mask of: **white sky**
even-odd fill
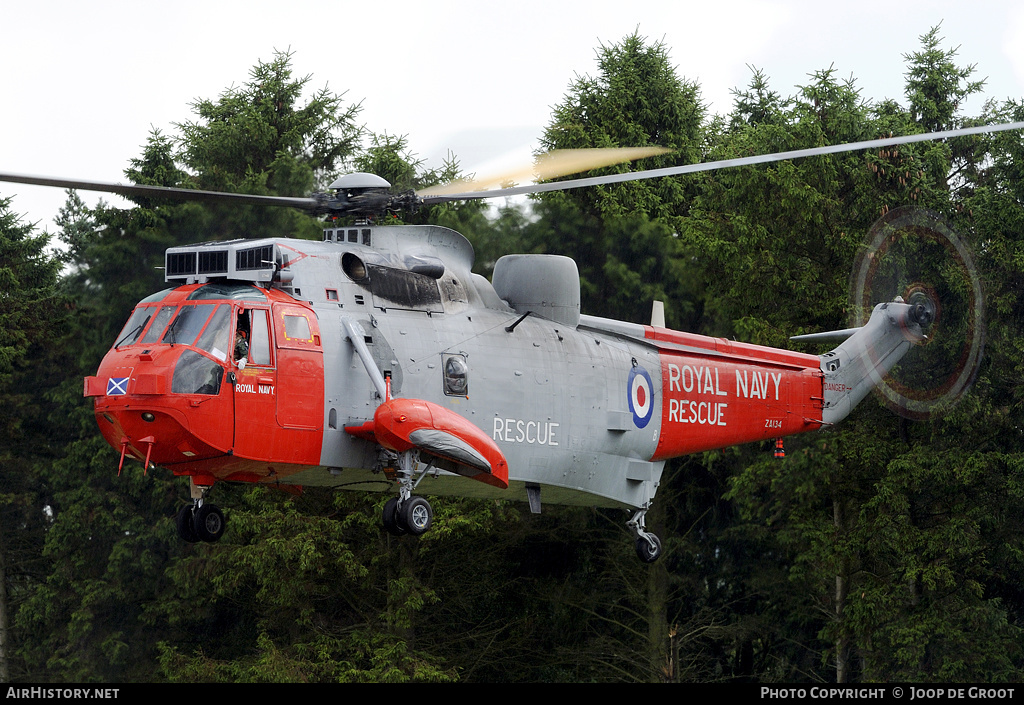
[[[370,130],[408,136],[412,150],[436,166],[449,148],[469,172],[514,150],[527,154],[575,75],[596,74],[595,50],[599,43],[613,43],[636,30],[651,40],[664,40],[680,76],[698,81],[711,112],[727,113],[732,105],[731,89],[748,84],[751,64],[766,71],[773,89],[788,96],[814,71],[834,65],[840,77],[854,76],[866,99],[903,98],[904,54],[920,49],[919,37],[941,21],[944,48],[959,47],[959,63],[977,65],[976,77],[989,79],[984,98],[1024,98],[1024,4],[1007,0],[963,2],[901,0],[824,3],[818,0],[623,1],[516,0],[507,2],[451,0],[372,2],[180,0],[169,3],[63,0],[0,0],[0,171],[122,182],[130,158],[139,156],[152,126],[173,133],[172,123],[191,119],[190,104],[197,98],[216,98],[227,86],[244,83],[257,60],[270,60],[275,49],[292,49],[296,75],[313,74],[312,88],[327,86],[364,106],[361,120]],[[62,190],[0,183],[0,197],[13,196],[13,209],[28,221],[48,227],[65,197]],[[967,115],[980,111],[980,99],[966,105]]]

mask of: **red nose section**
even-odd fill
[[[415,448],[439,460],[441,467],[505,490],[508,486],[508,467],[506,459],[494,441],[481,430],[461,416],[443,407],[424,400],[397,398],[379,405],[373,421],[358,427],[347,427],[346,431],[353,435],[375,441],[391,451],[402,452]]]

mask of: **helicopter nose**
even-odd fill
[[[97,416],[102,434],[114,448],[141,461],[148,459],[150,464],[167,465],[223,455],[225,451],[206,443],[192,433],[187,423],[174,412],[156,408],[108,408],[103,410],[97,409]]]

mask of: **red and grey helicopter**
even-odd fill
[[[177,529],[185,541],[217,541],[226,526],[222,512],[205,498],[218,481],[253,482],[288,489],[317,486],[397,492],[383,507],[383,526],[393,534],[421,535],[432,526],[432,505],[416,493],[525,500],[538,513],[542,502],[629,508],[637,553],[644,562],[658,559],[662,543],[644,527],[667,458],[816,430],[840,422],[928,331],[936,311],[928,296],[879,302],[863,327],[827,334],[845,341],[826,355],[807,354],[669,330],[657,313],[649,326],[581,314],[579,276],[574,260],[556,255],[508,255],[496,261],[491,282],[472,271],[474,251],[463,235],[440,226],[375,226],[370,219],[385,212],[444,201],[499,197],[686,173],[1021,127],[1016,123],[886,139],[646,171],[485,191],[393,194],[385,180],[370,174],[348,174],[311,198],[270,197],[4,174],[0,180],[124,194],[303,208],[317,214],[355,216],[357,225],[326,227],[321,242],[280,237],[203,243],[166,250],[165,277],[171,287],[140,301],[94,375],[84,379],[84,395],[93,399],[100,432],[120,454],[189,478],[192,501],[177,514]]]

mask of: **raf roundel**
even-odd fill
[[[633,421],[637,428],[645,428],[651,419],[653,410],[653,387],[650,375],[643,367],[637,366],[630,370],[627,387],[628,406],[633,416]]]

